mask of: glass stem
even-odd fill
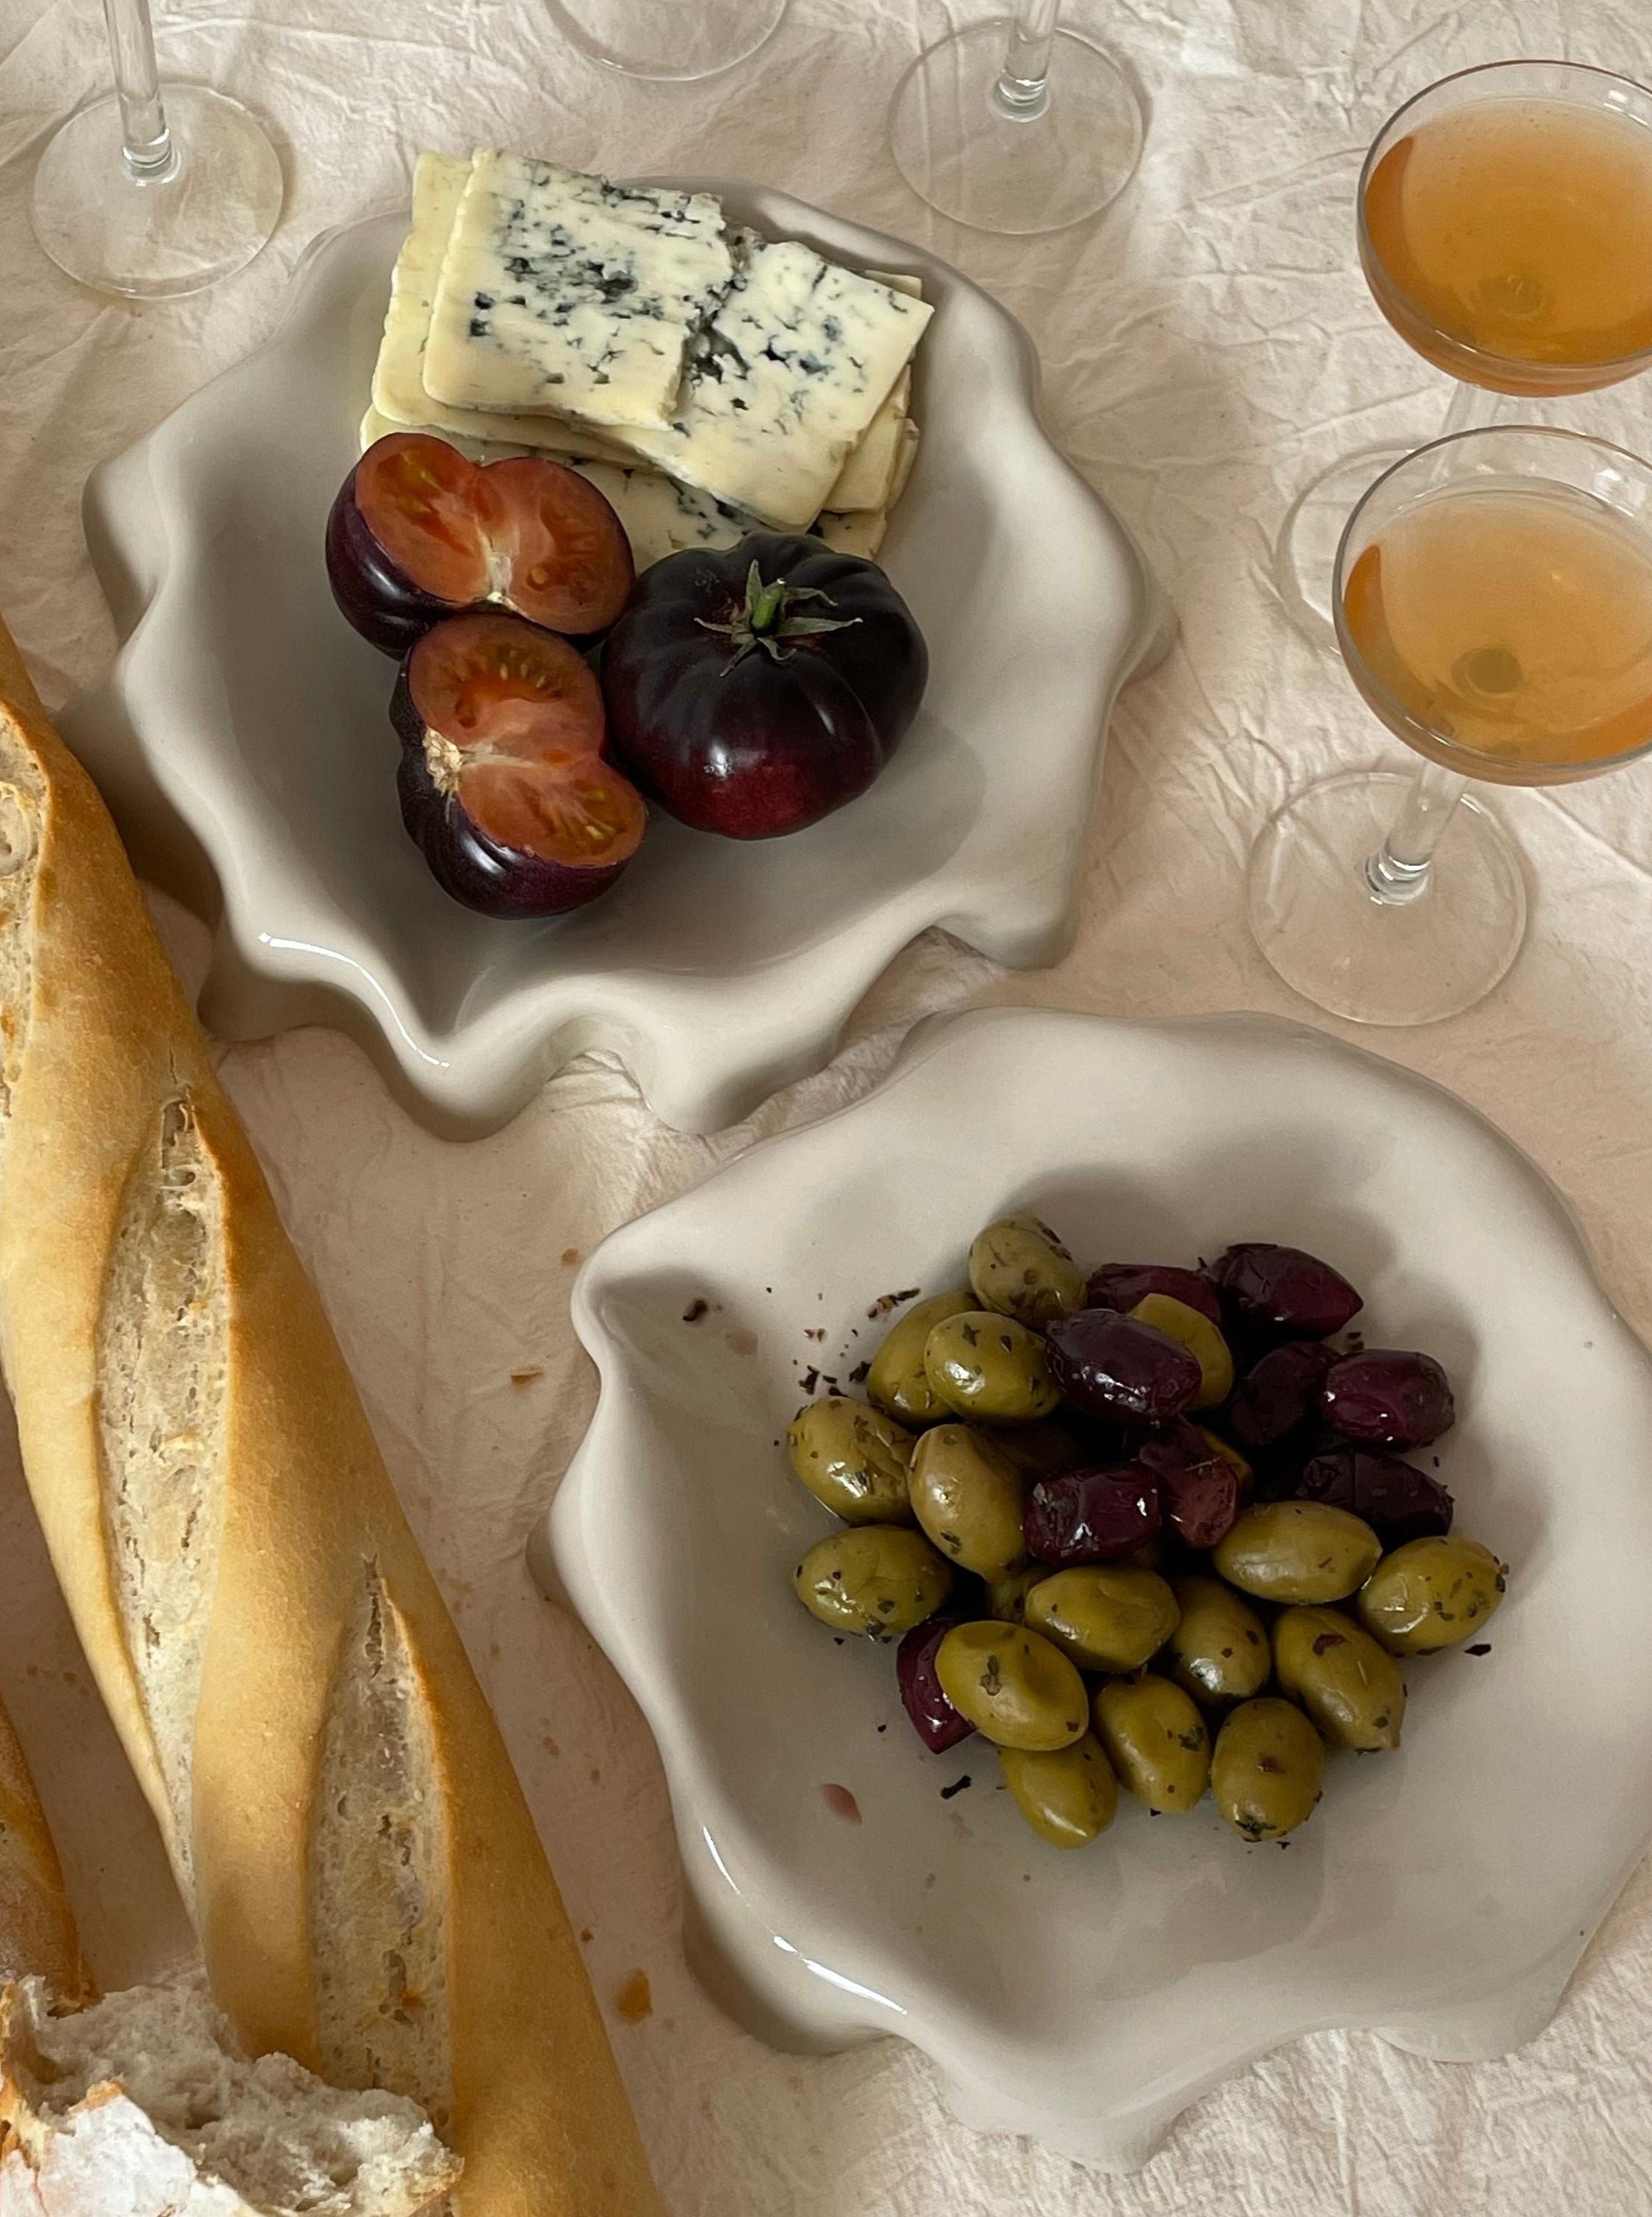
[[[170,175],[176,168],[176,156],[161,101],[149,0],[104,0],[104,9],[112,52],[117,96],[121,113],[125,166],[136,182],[153,182]]]
[[[1455,383],[1452,398],[1439,434],[1441,437],[1492,425],[1503,413],[1507,398],[1503,393],[1464,381]]]
[[[1427,892],[1436,849],[1468,786],[1464,777],[1429,762],[1420,771],[1399,816],[1383,848],[1367,858],[1363,872],[1372,899],[1384,905],[1409,905]]]
[[[992,104],[999,114],[1011,120],[1032,122],[1040,119],[1048,110],[1050,96],[1048,81],[1060,0],[1017,0],[1002,68],[992,94]]]

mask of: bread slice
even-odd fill
[[[8,2128],[6,2153],[0,2159],[0,2217],[416,2217],[441,2209],[461,2170],[414,2103],[383,2092],[339,2093],[281,2053],[249,2060],[208,1998],[203,1973],[196,1972],[166,1985],[132,1987],[76,2014],[54,2017],[39,1978],[12,1984],[0,1996],[0,2119]]]

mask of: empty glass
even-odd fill
[[[571,43],[593,60],[624,74],[653,80],[692,81],[716,75],[751,57],[773,34],[786,14],[789,0],[546,0],[552,20]]]

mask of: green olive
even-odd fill
[[[1057,1643],[1082,1668],[1123,1672],[1140,1669],[1177,1628],[1178,1609],[1171,1587],[1156,1572],[1128,1565],[1113,1564],[1071,1568],[1053,1573],[1034,1586],[1025,1599],[1026,1624]]]
[[[1325,1745],[1308,1717],[1291,1703],[1273,1696],[1243,1702],[1231,1711],[1218,1732],[1211,1760],[1211,1780],[1213,1798],[1223,1818],[1246,1839],[1253,1842],[1279,1838],[1307,1820],[1320,1800],[1325,1758]]]
[[[1033,1563],[987,1582],[987,1597],[989,1616],[997,1621],[1020,1624],[1024,1621],[1026,1597],[1030,1590],[1050,1576],[1047,1566]]]
[[[1298,1700],[1326,1739],[1335,1745],[1365,1751],[1395,1748],[1400,1744],[1407,1690],[1395,1662],[1380,1644],[1342,1612],[1325,1607],[1294,1607],[1283,1611],[1273,1626],[1273,1656],[1280,1689]]]
[[[903,1633],[935,1612],[949,1591],[953,1573],[922,1534],[905,1527],[870,1524],[832,1533],[811,1547],[794,1572],[793,1588],[810,1613],[835,1631],[879,1638]]]
[[[1166,1677],[1145,1673],[1138,1678],[1111,1680],[1097,1690],[1093,1703],[1094,1723],[1111,1762],[1123,1783],[1151,1810],[1162,1814],[1190,1811],[1204,1794],[1210,1777],[1211,1744],[1204,1720],[1189,1695]]]
[[[801,1409],[787,1430],[786,1441],[792,1467],[804,1484],[823,1505],[849,1524],[909,1522],[912,1512],[908,1492],[908,1474],[915,1436],[897,1422],[860,1399],[835,1396],[810,1403]]]
[[[1393,1655],[1428,1653],[1457,1644],[1481,1631],[1498,1608],[1507,1584],[1507,1567],[1481,1544],[1453,1535],[1419,1538],[1398,1547],[1373,1571],[1360,1591],[1357,1608],[1362,1623]]]
[[[1132,1318],[1154,1328],[1185,1346],[1199,1363],[1201,1381],[1197,1397],[1190,1405],[1197,1411],[1218,1407],[1233,1392],[1236,1368],[1226,1341],[1219,1329],[1205,1314],[1171,1296],[1150,1293],[1129,1312]]]
[[[912,1510],[933,1543],[958,1566],[990,1580],[1016,1569],[1026,1559],[1022,1532],[1024,1486],[1019,1473],[987,1436],[960,1422],[935,1426],[920,1436],[911,1459],[909,1485]]]
[[[1006,1784],[1026,1822],[1047,1843],[1061,1849],[1077,1848],[1093,1840],[1113,1821],[1118,1802],[1118,1782],[1101,1746],[1088,1732],[1080,1739],[1060,1750],[1037,1751],[1004,1747],[998,1753]]]
[[[995,1444],[1014,1465],[1029,1485],[1077,1467],[1087,1460],[1085,1451],[1075,1436],[1059,1421],[1041,1421],[1028,1425],[1000,1428],[994,1433]]]
[[[1085,1277],[1050,1226],[1031,1213],[1020,1213],[996,1220],[977,1235],[970,1251],[968,1275],[983,1308],[1011,1317],[1038,1331],[1082,1306]]]
[[[1270,1676],[1271,1658],[1267,1634],[1260,1618],[1242,1596],[1218,1578],[1191,1575],[1175,1581],[1174,1591],[1181,1615],[1168,1647],[1175,1682],[1197,1700],[1218,1705],[1248,1699],[1261,1692]]]
[[[1085,1689],[1076,1668],[1059,1649],[1029,1628],[989,1621],[957,1626],[944,1636],[935,1653],[934,1669],[942,1690],[959,1713],[997,1745],[1036,1751],[1051,1751],[1069,1745],[1084,1733],[1088,1712]]]
[[[1058,1405],[1059,1394],[1049,1371],[1043,1339],[1015,1319],[986,1311],[972,1310],[951,1314],[934,1325],[925,1344],[924,1366],[930,1386],[945,1410],[992,1423],[1020,1425],[1047,1417]]]
[[[936,1423],[953,1412],[933,1393],[923,1365],[924,1349],[931,1331],[941,1318],[975,1308],[976,1296],[968,1288],[935,1295],[916,1304],[889,1330],[871,1363],[866,1386],[870,1400],[885,1412],[911,1426]]]
[[[1247,1499],[1254,1481],[1254,1472],[1251,1465],[1236,1448],[1211,1430],[1201,1426],[1196,1428],[1207,1444],[1236,1473],[1239,1480],[1241,1501]]]
[[[1224,1578],[1248,1594],[1288,1604],[1316,1604],[1336,1601],[1353,1593],[1371,1574],[1381,1554],[1380,1543],[1370,1526],[1347,1510],[1314,1501],[1283,1500],[1254,1504],[1243,1511],[1214,1552],[1214,1567]]]

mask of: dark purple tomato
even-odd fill
[[[1455,1420],[1454,1401],[1446,1373],[1434,1359],[1421,1352],[1369,1348],[1341,1357],[1328,1372],[1319,1394],[1320,1413],[1335,1430],[1349,1439],[1403,1449],[1427,1445],[1445,1432]]]
[[[1092,1273],[1086,1289],[1086,1307],[1128,1313],[1148,1294],[1157,1294],[1170,1297],[1197,1311],[1219,1327],[1224,1321],[1219,1299],[1209,1279],[1200,1271],[1160,1264],[1109,1263]]]
[[[1193,1548],[1209,1549],[1218,1544],[1236,1521],[1242,1504],[1239,1473],[1190,1423],[1180,1419],[1176,1423],[1141,1441],[1137,1450],[1139,1461],[1156,1479],[1162,1524]]]
[[[484,465],[474,464],[447,442],[427,434],[401,431],[376,441],[353,469],[336,499],[326,530],[326,561],[335,599],[348,621],[376,647],[399,657],[435,623],[465,609],[490,605],[556,632],[583,637],[607,627],[624,608],[635,577],[632,549],[618,516],[602,494],[579,473],[546,457],[515,457]]]
[[[915,1732],[931,1752],[942,1753],[971,1734],[975,1729],[943,1692],[934,1669],[934,1656],[943,1638],[961,1619],[949,1615],[931,1617],[909,1629],[899,1642],[896,1655],[897,1685],[903,1706]]]
[[[647,816],[639,794],[602,756],[603,715],[601,691],[585,661],[565,640],[509,616],[477,613],[450,619],[427,633],[405,659],[392,700],[390,716],[404,747],[398,780],[404,822],[445,891],[472,909],[499,917],[530,917],[564,912],[595,899],[611,886],[640,844]]]
[[[601,666],[616,757],[650,797],[691,827],[739,839],[770,838],[798,831],[858,797],[878,775],[915,716],[928,679],[928,651],[915,620],[884,571],[870,561],[834,553],[812,536],[755,534],[729,551],[684,551],[656,564],[638,579],[628,609],[607,641]]]
[[[1300,1338],[1323,1338],[1342,1329],[1363,1306],[1362,1296],[1328,1263],[1298,1249],[1267,1243],[1242,1243],[1228,1248],[1209,1270],[1235,1322],[1254,1333],[1261,1331]]]
[[[1199,1362],[1185,1346],[1150,1325],[1109,1310],[1087,1309],[1052,1324],[1045,1336],[1051,1373],[1063,1396],[1082,1411],[1118,1423],[1163,1424],[1187,1410],[1199,1393],[1202,1375]]]
[[[1109,1467],[1076,1469],[1039,1481],[1029,1492],[1024,1513],[1023,1533],[1029,1552],[1040,1561],[1063,1567],[1122,1559],[1157,1535],[1161,1516],[1157,1483],[1140,1465],[1128,1462]]]
[[[1348,1510],[1371,1525],[1388,1549],[1417,1538],[1449,1533],[1455,1508],[1450,1491],[1437,1479],[1395,1455],[1378,1449],[1344,1447],[1317,1454],[1304,1465],[1295,1488],[1297,1498],[1316,1500]]]
[[[1286,1440],[1317,1412],[1320,1388],[1336,1356],[1320,1341],[1289,1341],[1263,1355],[1241,1379],[1224,1411],[1226,1427],[1242,1444],[1253,1448],[1273,1448]]]

